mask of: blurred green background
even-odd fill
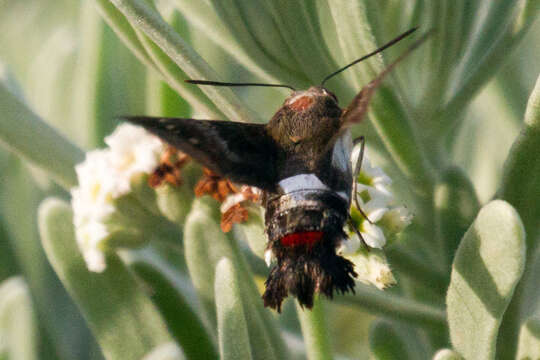
[[[177,116],[202,116],[202,112],[175,95],[168,96],[166,103],[159,103],[152,94],[159,89],[168,88],[131,53],[103,21],[90,1],[42,0],[0,0],[0,73],[7,84],[25,100],[28,106],[50,125],[86,151],[103,145],[103,137],[111,132],[117,124],[116,115],[139,114]],[[100,359],[102,355],[79,312],[52,270],[43,252],[37,229],[37,209],[43,198],[53,195],[69,200],[69,194],[56,184],[42,171],[2,148],[0,155],[0,281],[19,275],[27,284],[37,325],[35,335],[41,359]],[[467,106],[462,122],[451,131],[446,149],[448,160],[466,171],[482,205],[493,198],[500,184],[504,161],[510,148],[521,128],[526,105],[540,70],[540,22],[536,21],[519,45],[505,60],[504,64]],[[327,303],[331,342],[339,354],[354,359],[368,357],[368,337],[369,327],[374,317],[367,311],[335,303]],[[177,29],[214,69],[226,80],[258,80],[257,76],[231,59],[232,55],[216,45],[207,35],[190,24],[179,20]],[[287,95],[282,91],[269,89],[240,89],[235,92],[264,119],[270,118]],[[401,72],[400,78],[411,82],[410,96],[415,98],[415,82],[421,82],[422,68]],[[293,333],[298,331],[299,326],[295,319],[289,325],[285,316],[283,326]],[[387,39],[399,33],[388,30],[381,34],[374,25],[376,37]],[[396,182],[400,198],[407,199],[407,186],[399,193],[399,178]],[[408,83],[402,83],[408,93]],[[390,166],[389,173],[397,171]],[[376,147],[381,144],[374,139]]]

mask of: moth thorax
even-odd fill
[[[348,204],[343,198],[333,191],[316,189],[306,189],[284,194],[278,194],[268,198],[266,205],[266,230],[270,243],[274,244],[278,242],[284,247],[295,247],[301,245],[310,247],[322,239],[325,234],[334,234],[341,233],[346,220]]]

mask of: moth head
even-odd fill
[[[327,106],[338,106],[338,100],[336,96],[331,92],[325,88],[321,86],[313,86],[306,90],[294,91],[285,101],[283,106],[295,111],[305,111],[311,109],[314,105],[323,104]]]

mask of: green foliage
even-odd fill
[[[495,348],[498,330],[505,310],[511,300],[516,286],[521,277],[525,264],[525,232],[519,216],[511,206],[502,201],[493,201],[482,208],[475,221],[462,239],[454,260],[451,280],[447,295],[447,310],[451,341],[455,349],[466,358],[477,359],[495,359]]]
[[[172,341],[162,317],[137,283],[134,278],[117,256],[111,255],[108,259],[108,269],[102,274],[89,273],[76,245],[72,224],[72,213],[69,205],[58,199],[46,199],[39,208],[39,226],[44,248],[50,261],[58,275],[80,308],[97,339],[105,356],[109,359],[140,358],[162,344]],[[139,324],[146,324],[142,328]]]
[[[297,2],[282,0],[171,1],[145,0],[25,1],[7,0],[0,4],[0,71],[0,169],[0,358],[16,359],[225,359],[354,358],[369,351],[374,359],[537,359],[540,346],[540,291],[537,285],[540,269],[540,102],[538,0],[490,1],[392,1],[330,0]],[[219,204],[209,197],[193,200],[192,189],[201,170],[193,164],[183,170],[184,184],[180,191],[168,185],[152,191],[139,182],[137,200],[151,199],[145,218],[134,219],[129,205],[117,210],[129,218],[134,231],[154,239],[141,251],[121,249],[106,254],[107,269],[99,274],[88,271],[76,243],[68,192],[78,181],[73,167],[84,159],[83,149],[99,146],[117,123],[116,115],[150,113],[154,115],[224,119],[247,122],[266,122],[288,93],[283,89],[237,89],[186,85],[185,78],[283,83],[302,89],[318,83],[328,74],[376,48],[405,30],[420,25],[419,34],[435,28],[432,38],[400,64],[374,95],[367,120],[352,131],[366,135],[369,154],[395,180],[392,190],[415,215],[412,225],[392,243],[386,254],[399,285],[384,292],[358,283],[355,295],[338,296],[331,302],[320,298],[311,312],[287,301],[279,317],[263,307],[259,294],[268,271],[262,261],[265,245],[261,213],[250,207],[249,220],[226,234],[219,229]],[[330,80],[326,86],[339,97],[342,106],[411,43],[409,39]],[[343,349],[335,345],[355,336],[330,332],[328,328],[350,330],[350,323],[371,323],[369,335]],[[356,314],[342,323],[330,314]],[[71,302],[54,273],[78,307]],[[86,331],[81,315],[93,333]]]

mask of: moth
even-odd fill
[[[349,218],[349,210],[353,199],[355,179],[361,164],[361,155],[355,165],[351,165],[351,155],[354,143],[361,143],[363,151],[363,138],[352,141],[348,127],[361,121],[365,115],[372,95],[383,79],[407,54],[423,42],[427,36],[422,37],[359,92],[345,109],[341,109],[335,95],[323,86],[326,81],[353,65],[378,53],[414,32],[413,28],[379,48],[329,75],[318,85],[299,91],[287,85],[250,83],[225,83],[201,80],[186,80],[192,84],[222,86],[279,86],[294,90],[267,124],[249,124],[236,122],[138,116],[126,117],[125,120],[142,126],[176,148],[187,154],[212,171],[234,182],[259,188],[263,194],[262,203],[265,208],[265,230],[268,240],[267,247],[276,259],[265,283],[266,289],[263,295],[264,305],[280,311],[283,300],[290,294],[296,297],[302,306],[312,308],[315,292],[331,298],[334,293],[354,292],[356,274],[352,263],[336,253],[336,247],[348,238],[343,229]]]

